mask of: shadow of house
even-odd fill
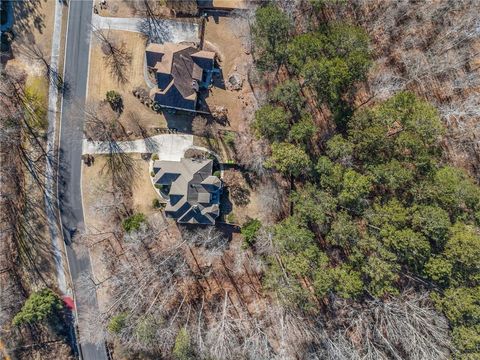
[[[219,71],[215,66],[216,56],[214,52],[199,50],[193,46],[182,44],[166,43],[162,44],[152,43],[147,46],[146,53],[147,68],[155,74],[157,86],[151,89],[150,96],[159,109],[168,109],[185,111],[195,113],[197,109],[199,94],[208,88],[211,84],[213,80],[213,75]]]
[[[165,109],[166,110],[162,112],[164,116],[167,123],[168,128],[178,131],[186,133],[192,133],[192,123],[194,116],[195,118],[195,113],[191,112],[178,111]]]

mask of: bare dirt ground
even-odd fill
[[[239,170],[233,169],[224,170],[223,179],[228,191],[231,209],[231,213],[227,214],[227,219],[229,223],[241,225],[245,223],[250,218],[255,218],[261,220],[264,224],[268,216],[263,210],[259,196],[259,188],[257,184],[247,181],[247,178]],[[240,193],[244,196],[235,196],[235,193]],[[239,198],[242,200],[235,200]]]
[[[111,233],[118,231],[121,224],[109,219],[108,210],[104,208],[109,202],[107,194],[109,187],[109,179],[103,170],[105,163],[105,156],[96,156],[92,166],[83,165],[82,174],[82,189],[85,220],[87,231],[90,235],[88,241],[90,254],[92,261],[92,268],[96,270],[94,276],[97,282],[101,282],[108,278],[109,274],[106,258],[123,253],[122,246],[118,239]],[[141,158],[140,154],[132,154],[135,164],[136,173],[133,185],[131,199],[124,199],[125,202],[132,206],[134,213],[142,213],[149,217],[163,217],[159,210],[152,209],[152,200],[157,197],[150,179],[149,168],[149,162]],[[104,289],[98,294],[100,306],[106,305],[108,297],[108,291]]]
[[[100,7],[101,0],[95,0],[94,3],[97,9],[100,16],[111,17],[119,17],[123,18],[130,17],[141,17],[145,16],[144,10],[142,5],[142,1],[128,0],[106,0],[106,7]],[[165,6],[161,6],[161,2],[154,7],[157,14],[163,17],[171,17],[172,15],[171,11]]]
[[[93,37],[91,48],[88,88],[88,97],[87,101],[97,103],[105,99],[106,92],[110,90],[114,90],[120,93],[123,99],[124,109],[119,119],[127,131],[137,132],[137,127],[131,120],[131,114],[133,113],[143,127],[147,129],[158,128],[167,128],[167,123],[165,117],[161,114],[157,113],[143,105],[132,93],[133,88],[140,86],[147,88],[144,78],[144,63],[146,43],[146,39],[140,34],[131,32],[115,31],[110,31],[105,33],[114,41],[118,44],[124,42],[126,51],[131,55],[131,63],[125,67],[127,82],[123,84],[118,82],[105,64],[104,57],[99,40]]]
[[[213,0],[213,7],[220,8],[243,9],[248,8],[248,0]]]
[[[249,68],[253,61],[249,51],[248,22],[244,19],[235,17],[231,18],[227,17],[220,17],[216,18],[210,17],[206,23],[205,34],[205,42],[204,49],[217,52],[222,73],[221,79],[216,78],[213,86],[206,98],[206,102],[210,109],[216,106],[225,107],[228,109],[228,119],[232,130],[238,131],[244,129],[246,120],[253,109],[253,94],[247,80],[247,73]],[[231,73],[238,73],[243,81],[243,87],[239,90],[227,90],[225,83]]]
[[[38,61],[33,61],[28,54],[27,47],[37,46],[48,58],[50,57],[53,28],[55,2],[46,0],[36,0],[32,1],[14,1],[14,25],[12,31],[14,32],[15,38],[12,44],[12,53],[1,57],[8,59],[7,66],[14,66],[23,70],[29,75],[40,76],[43,74],[43,69]]]
[[[82,187],[85,216],[85,220],[88,226],[96,227],[103,227],[103,220],[94,209],[98,204],[98,198],[99,192],[106,190],[108,186],[109,179],[104,170],[105,160],[106,156],[96,154],[94,164],[90,166],[83,165],[82,180]],[[152,202],[154,198],[158,197],[154,189],[150,178],[149,167],[149,162],[141,158],[140,154],[132,154],[131,156],[135,163],[135,172],[132,190],[132,205],[134,212],[141,212],[148,216],[159,211],[152,209]]]

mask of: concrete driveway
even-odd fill
[[[160,160],[178,161],[182,158],[186,150],[193,147],[193,135],[177,134],[160,134],[144,139],[129,141],[118,142],[114,145],[118,148],[118,152],[133,153],[157,153]],[[83,154],[108,154],[110,151],[108,142],[94,141],[90,142],[85,139],[83,142]]]
[[[138,32],[146,34],[149,38],[151,42],[160,42],[158,43],[171,42],[175,43],[184,42],[199,42],[199,25],[192,22],[182,21],[167,19],[127,18],[123,18],[103,17],[93,13],[92,20],[92,25],[93,29],[105,29]]]

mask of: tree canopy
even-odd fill
[[[265,281],[267,287],[275,290],[281,301],[311,311],[315,308],[315,301],[332,293],[344,298],[391,297],[401,293],[408,276],[426,281],[445,292],[445,297],[439,293],[437,303],[453,324],[454,339],[464,352],[473,353],[478,340],[474,335],[480,323],[476,314],[478,305],[474,299],[480,279],[480,232],[479,227],[480,188],[464,171],[443,164],[439,144],[444,129],[433,107],[411,93],[405,92],[371,108],[356,112],[347,124],[346,133],[333,136],[326,144],[324,153],[319,156],[296,145],[284,142],[272,144],[272,155],[266,164],[284,174],[297,177],[296,188],[291,194],[292,214],[273,229],[275,246],[279,257],[270,259]],[[462,310],[457,310],[456,302],[461,293],[465,295]]]
[[[63,308],[63,303],[56,293],[55,293],[50,289],[46,288],[36,292],[32,293],[26,301],[19,312],[15,316],[12,321],[13,325],[32,324],[44,322],[55,322],[58,318],[59,313]]]
[[[258,57],[258,62],[261,67],[268,69],[277,66],[285,61],[285,45],[288,39],[292,26],[291,22],[287,15],[283,12],[274,4],[270,4],[266,6],[258,8],[255,15],[255,23],[252,30],[255,43],[260,53]]]

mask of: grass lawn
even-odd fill
[[[131,32],[117,31],[110,31],[108,34],[113,40],[119,44],[123,42],[127,51],[131,56],[131,63],[125,67],[127,82],[123,84],[118,82],[111,73],[104,61],[104,54],[102,51],[100,42],[93,36],[91,48],[88,89],[88,101],[93,103],[101,101],[105,99],[105,94],[110,90],[114,90],[120,93],[122,97],[124,108],[123,112],[120,117],[120,121],[127,131],[138,132],[138,128],[132,120],[132,115],[138,120],[142,127],[149,129],[158,127],[163,128],[167,128],[167,123],[163,115],[155,112],[145,106],[132,94],[132,90],[139,86],[147,88],[144,78],[144,65],[146,42],[145,38],[140,34]],[[133,134],[133,138],[140,134]]]

